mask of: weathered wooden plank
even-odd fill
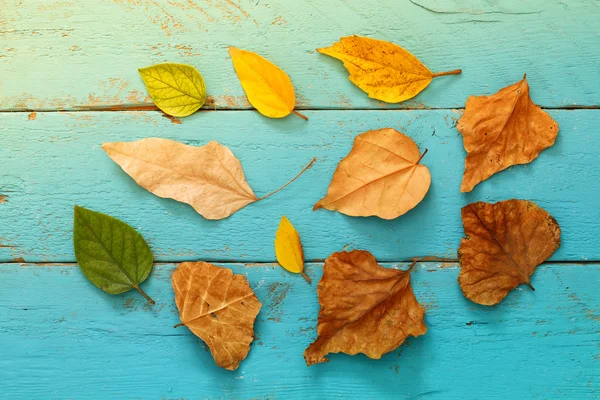
[[[235,272],[245,274],[263,305],[256,324],[256,339],[247,358],[234,373],[217,368],[201,341],[185,328],[172,329],[179,322],[170,282],[173,265],[157,265],[143,288],[158,302],[153,308],[136,292],[111,297],[92,286],[75,266],[12,264],[0,265],[0,372],[0,390],[15,399],[74,398],[80,399],[199,398],[208,399],[291,398],[308,399],[341,398],[372,399],[394,398],[461,399],[505,398],[518,399],[547,398],[590,399],[600,394],[600,313],[597,289],[589,283],[600,281],[600,265],[550,264],[541,266],[533,276],[534,292],[523,286],[512,292],[499,306],[491,307],[479,306],[463,298],[456,281],[459,270],[455,264],[423,263],[412,273],[412,284],[419,301],[426,306],[427,335],[409,339],[407,344],[379,360],[371,360],[364,356],[332,355],[330,363],[306,367],[301,353],[314,339],[318,304],[314,286],[276,266],[228,264]],[[322,272],[321,264],[309,264],[306,270],[316,283]],[[406,264],[386,265],[406,268]]]
[[[270,120],[251,111],[229,112],[202,112],[189,118],[182,124],[173,124],[156,112],[38,113],[34,121],[22,113],[0,114],[0,156],[2,172],[0,194],[8,196],[0,206],[0,244],[8,247],[0,248],[0,259],[6,261],[21,257],[27,261],[75,261],[72,246],[72,206],[76,204],[114,215],[136,227],[150,242],[158,261],[173,261],[191,259],[246,261],[274,261],[273,240],[281,215],[287,215],[301,234],[308,260],[321,260],[345,247],[369,249],[381,260],[405,260],[413,256],[431,255],[454,258],[463,233],[460,212],[461,206],[476,200],[497,201],[512,198],[531,199],[557,218],[563,232],[561,245],[553,260],[600,260],[600,249],[598,245],[600,210],[597,205],[600,192],[600,138],[597,134],[600,110],[555,111],[551,113],[561,126],[557,143],[531,164],[501,172],[479,186],[470,194],[458,193],[465,161],[462,139],[453,125],[460,114],[450,111],[425,111],[310,111],[308,123],[300,119]],[[268,199],[248,206],[226,220],[206,221],[188,205],[157,197],[142,189],[105,155],[100,146],[104,141],[126,141],[156,136],[168,138],[194,145],[202,145],[213,139],[229,146],[242,163],[249,183],[258,195],[263,195],[285,183],[315,156],[319,158],[311,170],[283,191]],[[337,164],[349,151],[355,136],[364,130],[393,126],[413,137],[420,147],[430,149],[423,161],[431,170],[433,185],[423,202],[404,216],[392,221],[375,218],[354,218],[324,210],[312,211],[313,204],[324,195]]]
[[[349,82],[341,63],[316,52],[315,48],[329,45],[341,36],[359,34],[392,41],[410,50],[434,71],[463,68],[463,75],[436,79],[426,91],[402,107],[455,107],[463,105],[469,94],[491,93],[529,74],[534,100],[545,106],[599,105],[600,91],[600,53],[596,50],[600,37],[600,9],[597,0],[569,2],[550,0],[492,2],[481,0],[385,0],[366,2],[357,0],[303,1],[269,0],[133,0],[96,1],[1,0],[0,5],[0,110],[38,109],[45,110],[151,104],[136,69],[164,61],[188,63],[197,67],[205,77],[211,100],[206,107],[247,108],[248,104],[231,65],[227,50],[231,45],[259,52],[287,71],[296,87],[300,108],[381,108],[390,106],[370,99]]]

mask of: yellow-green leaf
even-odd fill
[[[262,114],[268,117],[275,118],[282,118],[292,113],[296,114],[306,120],[307,118],[294,110],[295,104],[295,93],[289,76],[274,64],[255,53],[230,47],[229,51],[231,56],[234,67],[250,103]]]
[[[185,64],[169,63],[164,63],[144,68],[138,70],[156,106],[166,114],[177,117],[184,117],[192,114],[204,105],[206,98],[206,90],[204,81],[200,73],[193,67]]]
[[[304,259],[303,250],[298,232],[295,229],[289,220],[284,216],[282,216],[279,227],[276,233],[275,246],[276,257],[280,265],[287,270],[293,273],[300,273],[310,284],[310,278],[303,272],[304,268]]]
[[[388,42],[354,35],[356,36],[343,37],[330,47],[317,49],[320,53],[325,54],[343,61],[345,67],[350,74],[349,80],[369,95],[369,97],[390,103],[398,103],[414,97],[428,86],[434,77],[453,74],[459,74],[461,70],[433,73],[412,54],[398,45]]]

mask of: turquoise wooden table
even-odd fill
[[[600,134],[600,1],[380,0],[376,1],[268,0],[0,0],[0,394],[6,399],[483,399],[583,399],[600,397]],[[301,353],[314,340],[318,303],[315,289],[326,256],[344,249],[367,249],[385,266],[404,268],[413,256],[436,256],[444,261],[420,262],[412,275],[416,297],[426,308],[427,332],[379,360],[336,354],[329,363],[306,367]],[[497,201],[511,198],[530,199],[550,212],[562,226],[562,247],[532,275],[535,293],[523,285],[494,308],[479,306],[464,298],[457,284],[456,250],[463,233],[459,208],[473,201]],[[285,190],[222,221],[205,220],[186,204],[156,197],[135,184],[101,149],[102,142],[133,140],[159,136],[198,146],[214,139],[231,148],[242,163],[249,183],[259,197],[286,182],[315,156],[319,162]],[[324,195],[336,165],[348,152],[357,133],[384,127],[398,128],[430,151],[423,162],[431,170],[432,186],[424,201],[406,215],[392,221],[351,217],[323,210],[312,212],[312,205]],[[459,193],[465,153],[456,125],[468,95],[490,94],[521,79],[527,73],[533,101],[545,108],[561,126],[556,144],[529,165],[513,167],[485,181],[468,194]],[[263,306],[255,326],[256,339],[247,358],[234,373],[217,368],[204,344],[186,328],[172,329],[179,319],[169,278],[176,263],[186,260],[206,260],[246,275]],[[76,265],[72,244],[73,208],[76,204],[113,215],[131,224],[149,240],[157,265],[143,287],[157,302],[151,307],[137,291],[111,297],[88,282]],[[439,78],[413,100],[395,106],[372,100],[349,82],[342,63],[314,51],[352,33],[392,41],[411,51],[434,71],[462,68],[462,76]],[[281,120],[268,119],[252,110],[234,73],[227,50],[230,45],[258,52],[288,72],[296,89],[299,109],[310,121],[291,116]],[[210,98],[203,110],[174,124],[153,106],[136,69],[165,61],[193,64],[204,76]],[[288,216],[302,236],[311,285],[275,265],[273,240],[281,214]]]

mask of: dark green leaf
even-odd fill
[[[77,206],[74,207],[74,235],[73,240],[76,259],[84,274],[93,284],[110,294],[119,294],[134,288],[140,292],[151,304],[155,302],[138,287],[147,278],[151,271],[153,263],[153,255],[148,245],[144,239],[135,229],[123,222],[113,217]]]

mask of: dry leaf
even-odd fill
[[[291,113],[295,114],[306,120],[309,118],[295,111],[295,93],[289,76],[274,64],[255,53],[230,47],[229,50],[235,70],[250,103],[263,115],[273,118],[281,118],[285,117]]]
[[[331,47],[317,49],[319,52],[341,60],[350,74],[349,80],[367,93],[369,97],[390,103],[398,103],[414,97],[428,86],[433,78],[444,75],[460,74],[462,70],[456,70],[438,73],[433,73],[412,54],[401,47],[389,42],[357,36],[343,37]]]
[[[317,330],[318,338],[305,350],[304,355],[307,365],[326,362],[326,354],[341,352],[352,355],[363,353],[371,358],[376,359],[400,346],[410,334],[415,337],[425,334],[427,330],[423,320],[425,311],[415,298],[410,283],[410,270],[402,271],[381,267],[368,251],[354,250],[355,251],[334,253],[325,260],[323,275],[318,286],[318,293],[320,308]]]
[[[111,158],[115,162],[142,187],[160,197],[169,198],[189,204],[200,214],[207,219],[224,219],[250,203],[265,199],[288,185],[309,168],[316,159],[312,160],[299,174],[284,186],[258,199],[246,181],[240,162],[228,148],[214,141],[200,147],[191,146],[165,139],[149,138],[133,142],[117,142],[105,143],[101,146]]]
[[[464,295],[475,303],[486,305],[493,305],[498,303],[513,289],[521,284],[527,284],[532,289],[530,278],[536,267],[550,257],[560,245],[560,227],[554,218],[533,202],[513,199],[492,204],[483,202],[472,203],[462,208],[462,217],[465,235],[460,244],[458,252],[461,269],[458,280]]]
[[[324,208],[352,216],[377,216],[384,219],[394,219],[412,209],[423,199],[429,188],[431,179],[428,167],[419,164],[422,157],[416,144],[411,138],[391,128],[365,132],[356,137],[351,152],[341,161],[334,174],[326,196],[315,204],[314,209]]]
[[[262,305],[250,287],[245,276],[233,273],[230,269],[217,267],[209,263],[203,262],[186,262],[179,265],[172,275],[172,282],[176,303],[182,323],[175,326],[185,325],[208,345],[216,364],[228,370],[235,370],[241,361],[246,358],[249,351],[250,345],[254,338],[254,322]]]
[[[525,164],[531,162],[545,149],[553,145],[558,134],[558,125],[549,114],[533,103],[529,96],[529,86],[524,76],[523,80],[503,89],[491,96],[470,96],[467,101],[465,112],[458,122],[457,129],[463,134],[464,146],[468,154],[465,161],[465,170],[461,186],[461,192],[470,192],[474,186],[496,173],[516,164]]]
[[[276,237],[274,243],[277,261],[285,269],[293,273],[300,273],[310,284],[311,280],[304,272],[304,257],[303,250],[299,235],[289,220],[284,216],[282,216],[279,227],[276,233]]]

